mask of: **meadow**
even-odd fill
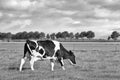
[[[120,80],[120,43],[118,42],[62,42],[65,48],[74,52],[76,56],[76,60],[77,64],[75,66],[69,65],[71,64],[67,61],[69,60],[64,60],[66,69],[64,72],[61,68],[59,63],[55,63],[55,71],[53,72],[50,71],[50,62],[49,60],[45,61],[37,61],[34,66],[35,67],[35,71],[31,71],[28,59],[25,64],[22,72],[19,72],[20,59],[23,57],[23,48],[24,42],[1,42],[0,45],[0,80]]]

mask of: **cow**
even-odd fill
[[[71,62],[70,63],[74,65],[75,64],[76,64],[75,56],[73,52],[70,50],[69,51],[63,47],[63,46],[60,42],[53,40],[26,40],[25,44],[24,45],[24,55],[22,59],[21,58],[21,62],[20,66],[19,71],[22,71],[22,68],[27,58],[29,58],[30,62],[31,68],[31,70],[34,70],[34,62],[40,60],[44,60],[49,59],[51,64],[51,71],[54,71],[54,62],[57,61],[61,64],[62,69],[65,70],[63,59],[67,59]],[[29,57],[28,56],[29,53]]]

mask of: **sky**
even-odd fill
[[[113,31],[120,31],[120,0],[0,0],[0,32],[8,32],[15,33],[25,31],[29,32],[30,31],[37,31],[41,32],[50,33],[56,32],[54,33],[66,31],[75,33],[77,32],[88,31],[90,30],[95,32],[96,38],[100,38],[109,36]]]

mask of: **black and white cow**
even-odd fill
[[[19,69],[21,72],[24,62],[25,64],[25,61],[28,57],[27,58],[27,53],[28,53],[30,57],[29,58],[31,67],[31,70],[34,70],[34,62],[40,60],[49,59],[51,63],[51,70],[54,71],[54,61],[57,60],[61,65],[63,70],[65,70],[64,66],[63,59],[69,59],[70,63],[72,64],[76,64],[75,57],[75,56],[71,50],[70,51],[66,50],[60,42],[53,40],[46,40],[42,41],[38,40],[39,41],[31,40],[26,40],[26,42],[24,46],[24,55],[22,59],[21,60],[20,69]]]

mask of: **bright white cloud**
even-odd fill
[[[32,2],[29,0],[0,0],[1,3],[0,3],[3,8],[7,8],[11,9],[9,8],[14,9],[22,10],[27,9],[32,6],[36,4],[34,4],[35,2],[34,1]]]
[[[7,16],[11,17],[15,17],[15,14],[9,13],[7,13]]]
[[[82,22],[78,21],[74,21],[73,24],[80,24]]]

